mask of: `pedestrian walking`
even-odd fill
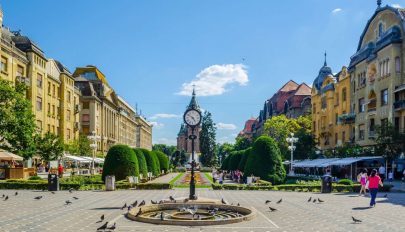
[[[369,185],[369,189],[371,197],[370,203],[370,207],[375,207],[376,203],[375,200],[377,196],[379,184],[381,186],[383,186],[383,184],[380,177],[377,174],[377,170],[375,169],[374,168],[371,172],[369,179],[368,177]]]
[[[363,195],[366,195],[366,184],[368,179],[367,170],[368,169],[365,169],[361,170],[361,171],[357,177],[358,182],[361,184],[361,188],[359,194],[359,196],[361,196],[363,192]]]
[[[393,181],[393,173],[391,169],[388,174],[388,180],[391,185]]]
[[[62,178],[63,176],[64,169],[62,165],[63,164],[59,164],[58,169],[58,174],[59,178]]]
[[[219,184],[221,184],[222,186],[224,178],[224,174],[223,171],[220,171],[218,177]]]
[[[381,165],[379,169],[378,170],[378,174],[380,177],[382,182],[383,181],[385,180],[385,176],[386,170],[384,166],[385,165]]]

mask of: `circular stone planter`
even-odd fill
[[[192,226],[200,226],[219,225],[235,223],[250,220],[256,216],[256,212],[253,208],[251,209],[239,206],[223,204],[216,200],[206,199],[202,199],[200,200],[184,202],[184,200],[176,200],[176,203],[167,201],[161,204],[147,205],[141,207],[137,207],[130,210],[127,215],[128,218],[135,221],[154,224],[169,225]],[[188,209],[191,207],[196,210],[194,216]],[[216,213],[211,213],[208,211],[215,209]],[[141,215],[136,216],[141,208]],[[164,217],[162,221],[161,217],[162,211]]]

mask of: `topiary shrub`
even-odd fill
[[[151,173],[155,176],[159,176],[160,174],[160,165],[155,153],[150,151],[142,148],[140,149],[144,155],[145,158],[148,171],[149,172],[153,172]]]
[[[243,150],[244,152],[242,156],[238,165],[238,169],[243,172],[244,172],[244,170],[246,163],[248,157],[250,153],[252,148],[248,148],[248,149]]]
[[[223,170],[230,170],[229,167],[229,163],[231,155],[229,153],[229,155],[225,157],[226,158],[222,161],[221,168]]]
[[[283,183],[286,176],[286,172],[282,163],[281,154],[277,144],[274,139],[267,136],[260,136],[254,143],[250,154],[247,159],[245,169],[245,176],[249,176],[251,175],[258,176],[262,179],[269,181],[276,184]]]
[[[143,178],[146,178],[147,176],[147,172],[148,172],[146,160],[144,155],[142,151],[138,148],[134,149],[133,149],[137,157],[138,161],[139,169],[139,173],[142,174]]]
[[[154,152],[156,155],[159,161],[160,166],[160,170],[164,170],[164,171],[166,174],[169,169],[169,157],[168,159],[167,155],[160,151],[154,151]]]
[[[31,176],[27,179],[30,180],[41,180],[43,179],[39,176]]]
[[[340,179],[338,182],[338,184],[347,185],[353,185],[353,181],[349,179]]]
[[[139,167],[137,157],[135,153],[129,146],[125,145],[113,145],[109,150],[105,159],[103,171],[102,175],[102,179],[104,182],[107,175],[114,175],[116,181],[125,179],[129,176],[139,176]]]
[[[245,151],[244,150],[240,150],[238,151],[232,151],[230,154],[229,166],[229,170],[237,170],[241,159]]]

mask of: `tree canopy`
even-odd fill
[[[200,157],[200,161],[203,166],[214,166],[218,165],[214,162],[217,160],[215,156],[216,156],[215,152],[216,142],[216,128],[214,123],[213,122],[211,113],[207,111],[206,110],[202,118],[202,124],[200,134],[200,151],[201,153]]]
[[[40,135],[36,136],[36,141],[37,153],[41,158],[43,160],[48,162],[51,161],[58,160],[59,158],[63,156],[64,145],[63,142],[60,137],[57,136],[51,133],[48,132],[43,136]]]

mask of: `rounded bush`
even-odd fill
[[[338,184],[347,185],[353,185],[353,181],[349,179],[340,179],[338,182]]]
[[[231,152],[230,156],[229,165],[229,170],[237,170],[241,159],[243,154],[244,154],[244,150],[238,150],[240,151],[235,151]]]
[[[251,151],[251,148],[249,148],[242,151],[244,151],[244,152],[242,156],[238,165],[238,169],[243,172],[244,172],[244,170],[246,163],[248,157]]]
[[[146,178],[147,176],[147,172],[148,172],[146,160],[144,155],[142,151],[138,148],[134,149],[133,149],[137,157],[138,161],[139,169],[139,173],[142,174],[143,178]]]
[[[129,146],[125,145],[113,145],[109,150],[105,159],[103,171],[102,176],[102,180],[105,181],[105,176],[110,175],[114,175],[116,181],[125,179],[129,176],[139,176],[139,169],[137,157],[135,153]]]
[[[144,155],[145,158],[148,171],[149,172],[153,172],[151,173],[155,176],[159,176],[160,172],[160,165],[155,153],[150,151],[142,148],[140,149]]]
[[[229,154],[230,155],[226,156],[222,162],[221,167],[222,170],[229,170],[229,163],[231,155]]]
[[[169,160],[168,156],[164,153],[160,151],[154,151],[159,161],[160,166],[160,170],[164,170],[164,171],[166,174],[169,169]]]
[[[248,157],[245,168],[245,176],[249,176],[251,175],[258,176],[262,179],[278,184],[283,182],[286,176],[286,172],[282,163],[281,154],[277,144],[274,139],[267,136],[261,136],[254,142],[253,147],[251,153]]]

